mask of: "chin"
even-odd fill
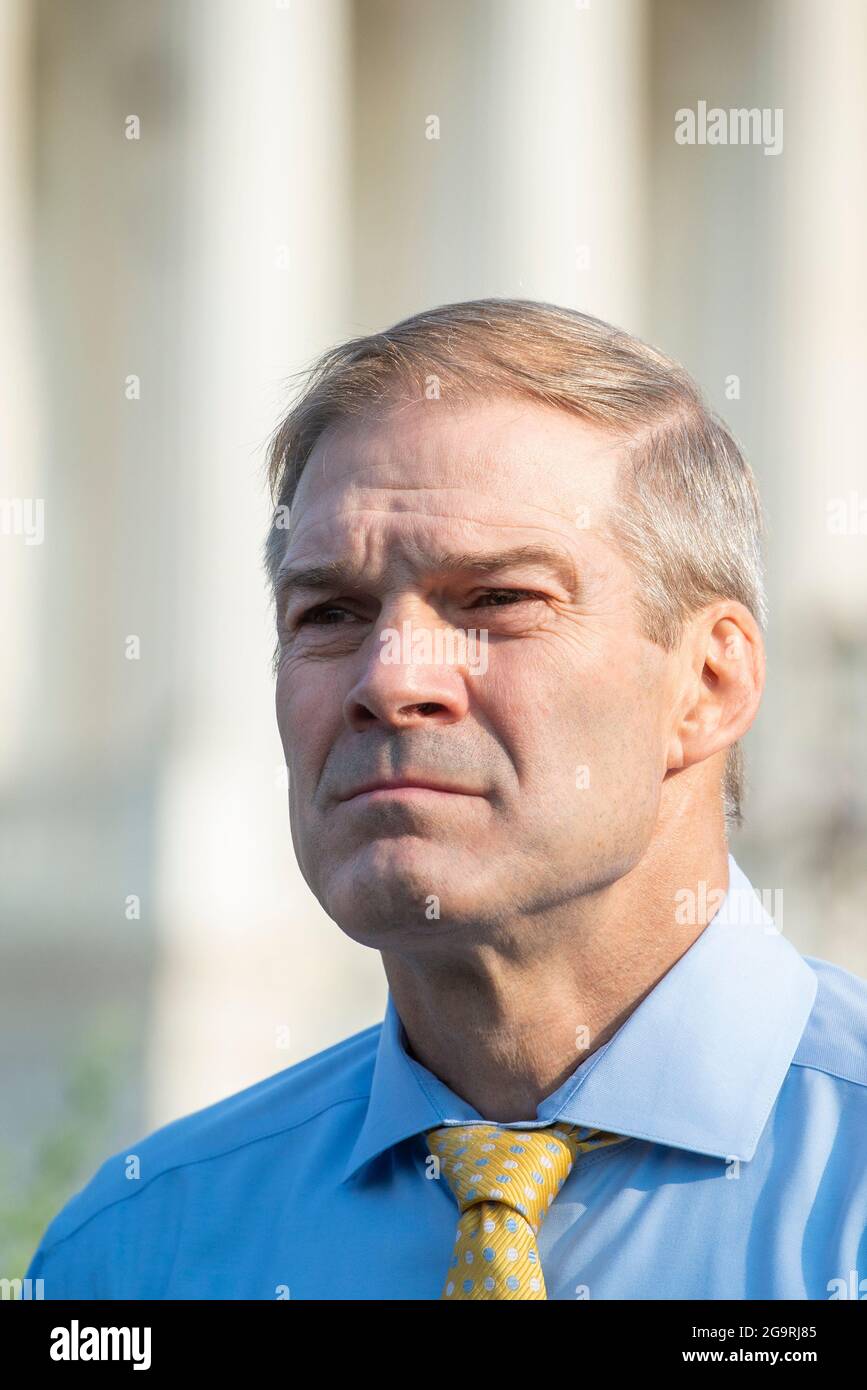
[[[322,891],[316,894],[328,914],[353,939],[377,946],[396,933],[411,935],[435,932],[460,920],[476,921],[491,899],[480,874],[478,857],[450,843],[439,843],[417,836],[404,836],[370,842],[325,874]]]

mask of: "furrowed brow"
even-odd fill
[[[551,570],[571,595],[577,596],[578,582],[574,561],[565,551],[540,543],[528,543],[511,549],[486,554],[477,552],[426,551],[414,557],[420,569],[447,575],[470,573],[478,575],[490,575],[522,565],[535,565]],[[276,578],[275,591],[281,603],[293,592],[308,590],[326,591],[344,588],[357,588],[364,583],[364,572],[340,560],[333,560],[310,566],[281,565]]]
[[[487,554],[446,552],[429,558],[430,568],[449,574],[467,572],[478,574],[491,574],[523,565],[534,565],[549,570],[557,576],[570,593],[575,593],[578,585],[575,563],[565,550],[541,543],[528,543],[514,548]]]
[[[363,577],[362,573],[348,566],[344,562],[336,560],[321,563],[313,566],[301,566],[281,565],[276,577],[275,591],[279,599],[284,599],[292,592],[307,590],[327,590],[344,587],[355,587]]]

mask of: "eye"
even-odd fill
[[[527,599],[534,600],[539,599],[539,595],[530,591],[502,589],[487,590],[471,607],[480,607],[491,606],[495,607],[510,606],[515,602],[519,602]],[[484,604],[481,600],[487,598],[497,598],[505,597],[506,603],[494,603],[490,605]]]
[[[333,602],[326,602],[303,611],[296,621],[296,627],[306,626],[323,627],[343,625],[340,617],[356,618],[357,616],[341,604]],[[484,592],[468,606],[472,608],[500,607],[513,606],[518,602],[538,600],[541,596],[531,591],[503,589],[492,589]]]
[[[325,603],[304,611],[297,620],[297,625],[332,626],[340,624],[328,620],[327,614],[348,614],[348,610],[338,604],[330,603]]]

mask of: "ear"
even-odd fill
[[[733,745],[749,728],[755,717],[763,692],[765,675],[765,652],[761,630],[749,610],[739,602],[724,600],[706,608],[690,622],[682,642],[682,683],[680,711],[669,745],[669,770],[692,766]]]

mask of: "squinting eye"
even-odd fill
[[[347,613],[347,610],[336,604],[323,604],[303,612],[298,619],[298,626],[305,625],[321,625],[325,626],[338,625],[327,621],[319,621],[328,613]]]
[[[539,596],[529,591],[516,591],[504,589],[486,591],[480,598],[488,598],[505,595],[511,601],[520,601],[526,599],[535,599]],[[487,606],[482,603],[481,599],[470,606],[475,607],[480,607]],[[500,606],[511,606],[511,602],[506,604],[496,604],[490,605],[495,607]]]
[[[518,602],[527,600],[536,601],[541,596],[531,591],[502,589],[486,590],[477,600],[468,605],[472,608],[511,606]],[[297,627],[306,625],[317,626],[332,626],[343,625],[338,621],[332,621],[328,615],[339,614],[352,618],[357,616],[338,603],[324,603],[304,611],[297,620]],[[487,603],[482,600],[504,599],[506,602],[493,602]]]

